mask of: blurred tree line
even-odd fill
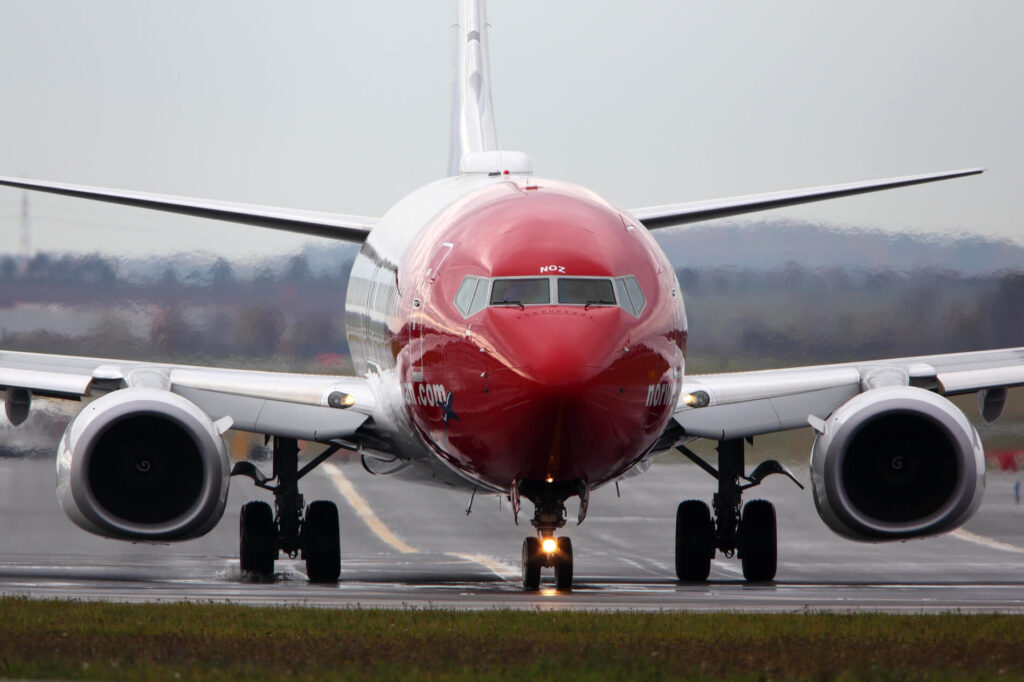
[[[344,370],[350,366],[344,328],[344,304],[349,267],[314,274],[305,256],[297,254],[278,269],[262,263],[250,276],[237,276],[231,262],[219,258],[205,271],[193,271],[183,276],[173,262],[154,264],[150,279],[120,277],[116,262],[98,256],[54,257],[42,254],[27,261],[0,255],[0,347],[12,350],[96,355],[129,359],[143,358],[177,362],[202,362],[229,359],[239,365],[255,359],[274,366],[308,369],[313,365]],[[90,326],[68,334],[42,327],[28,331],[6,332],[4,319],[13,319],[25,305],[43,304],[96,312]]]
[[[954,352],[1024,345],[1024,272],[1010,271],[968,276],[952,271],[931,268],[908,270],[840,268],[810,269],[794,263],[770,270],[739,270],[727,268],[683,269],[677,272],[687,305],[689,321],[689,370],[708,371],[819,363]]]
[[[350,262],[314,272],[305,256],[297,255],[276,264],[262,263],[240,276],[229,261],[222,259],[184,274],[173,261],[153,262],[147,278],[122,276],[117,262],[97,255],[70,257],[41,254],[29,260],[0,255],[0,347],[7,349],[186,362],[215,362],[301,369],[327,365],[343,371],[350,367],[344,327],[344,302]],[[975,275],[934,268],[907,270],[840,267],[813,269],[792,262],[772,269],[684,268],[677,272],[689,313],[689,371],[712,371],[974,350],[1024,344],[1024,271],[1006,271]],[[59,332],[42,324],[28,331],[6,332],[24,304],[57,304],[57,309],[92,310],[88,328]]]

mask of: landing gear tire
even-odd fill
[[[766,582],[774,579],[777,567],[777,526],[774,506],[766,500],[754,500],[745,504],[740,525],[741,559],[743,574],[746,580],[752,582]]]
[[[539,538],[530,536],[524,539],[522,551],[522,565],[523,587],[527,591],[535,591],[539,589],[541,571],[543,560]]]
[[[677,510],[675,552],[675,560],[677,576],[680,581],[689,582],[702,582],[707,580],[710,573],[710,563],[714,553],[714,529],[709,508],[705,502],[698,500],[688,500],[679,504]]]
[[[569,590],[572,588],[573,576],[573,553],[571,539],[567,537],[559,537],[556,541],[556,550],[553,559],[556,588],[560,590]]]
[[[240,517],[240,565],[243,572],[265,577],[273,574],[275,558],[277,554],[276,543],[276,532],[271,505],[261,501],[253,501],[242,506]]]
[[[338,513],[337,507],[332,501],[313,501],[307,506],[301,532],[302,555],[305,561],[308,579],[312,582],[336,582],[340,575],[340,539]]]

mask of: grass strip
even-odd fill
[[[269,608],[214,604],[121,604],[0,598],[0,677],[32,679],[171,680],[450,680],[765,679],[970,680],[1024,678],[1024,618],[1010,615],[755,614],[629,613],[486,611]]]

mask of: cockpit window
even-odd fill
[[[551,290],[555,288],[557,303],[561,305],[602,306],[618,306],[638,318],[646,307],[646,299],[636,278],[631,275],[616,278],[588,277],[518,277],[491,279],[469,275],[464,278],[454,297],[454,305],[464,317],[469,317],[489,306],[518,306],[551,304],[553,300]]]
[[[626,299],[620,295],[620,304],[626,309],[639,317],[646,306],[646,299],[635,277],[631,275],[619,279],[616,283],[621,282],[627,294]]]
[[[564,304],[603,305],[616,305],[616,300],[612,280],[596,278],[558,278],[558,302]]]
[[[488,294],[490,286],[490,280],[486,279],[480,279],[474,294],[467,317],[480,311],[487,307]]]
[[[490,305],[516,305],[545,304],[550,302],[550,282],[548,278],[512,278],[508,279],[495,279],[491,290]]]
[[[615,281],[615,289],[621,307],[633,314],[636,315],[626,289],[624,278],[617,278]]]
[[[468,317],[482,310],[486,305],[489,283],[488,279],[468,275],[463,281],[458,290],[455,297],[455,306],[464,317]]]
[[[463,281],[458,290],[455,297],[455,306],[464,316],[468,317],[471,304],[480,278],[471,276],[467,276]]]

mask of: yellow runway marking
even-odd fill
[[[1024,553],[1024,547],[1020,547],[1012,544],[1006,543],[990,538],[972,533],[963,529],[959,529],[949,534],[952,536],[965,541],[991,548],[1004,551],[1018,553]]]
[[[338,466],[330,462],[321,465],[344,498],[371,530],[377,536],[385,543],[401,553],[410,554],[420,553],[420,550],[405,543],[378,517],[369,504],[355,489],[350,480],[344,474]],[[519,567],[482,555],[446,552],[445,555],[462,560],[480,564],[504,580],[516,582],[519,578]]]
[[[520,577],[520,567],[509,564],[484,555],[468,554],[448,553],[449,556],[480,564],[491,571],[501,579],[512,582],[516,582]]]
[[[373,532],[384,542],[399,552],[408,554],[419,553],[419,550],[407,544],[395,535],[376,514],[365,499],[357,492],[349,480],[337,466],[327,461],[322,466],[350,505]]]

